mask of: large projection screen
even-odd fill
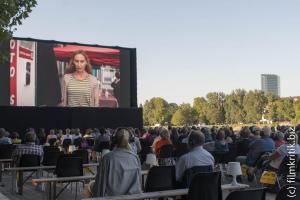
[[[14,38],[7,44],[1,45],[0,49],[10,51],[10,57],[9,61],[0,63],[0,87],[1,91],[0,102],[0,106],[52,106],[75,107],[97,107],[124,108],[137,107],[136,74],[136,50],[133,48],[113,47],[54,41],[39,40],[28,38]]]

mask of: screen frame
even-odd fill
[[[53,40],[47,40],[31,38],[17,37],[12,37],[11,40],[21,40],[37,42],[49,43],[53,44],[58,43],[66,45],[81,45],[94,47],[107,48],[118,49],[121,53],[123,49],[129,52],[129,68],[130,80],[128,81],[129,87],[129,94],[130,100],[129,98],[130,103],[129,107],[133,107],[133,108],[137,107],[137,71],[136,52],[136,48],[132,48],[116,46],[109,46],[94,44],[89,44],[74,42],[69,42]],[[9,61],[5,61],[1,63],[0,64],[0,68],[1,66],[0,73],[0,85],[2,85],[2,88],[3,94],[1,94],[2,98],[0,98],[0,106],[9,106],[10,104],[10,93],[9,89],[10,81],[9,76],[10,78],[10,63]],[[10,41],[8,41],[8,44],[2,44],[0,48],[1,50],[5,50],[10,51],[9,46]],[[4,67],[7,66],[7,68]],[[121,76],[122,78],[122,73]]]

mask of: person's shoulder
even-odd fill
[[[70,81],[70,79],[72,76],[72,74],[70,73],[66,74],[64,74],[63,79],[63,80],[67,82],[69,79]]]
[[[65,73],[63,77],[65,78],[69,78],[73,75],[70,73],[66,73],[66,75]]]
[[[91,74],[88,74],[88,77],[93,81],[97,81],[97,78]]]

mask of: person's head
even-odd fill
[[[241,139],[242,138],[249,138],[249,137],[251,133],[248,127],[243,127],[240,132]]]
[[[35,133],[31,132],[27,132],[25,135],[25,142],[28,143],[35,143],[36,139],[36,137]]]
[[[62,129],[58,129],[57,132],[57,134],[61,136],[62,134],[63,136],[63,130]]]
[[[189,135],[188,138],[188,145],[190,149],[195,148],[193,147],[201,146],[203,145],[205,141],[205,137],[203,133],[199,131],[192,130]]]
[[[141,133],[139,129],[137,128],[134,129],[134,134],[136,137],[140,137],[141,135]]]
[[[77,136],[81,135],[80,134],[80,130],[78,129],[74,129],[74,134]]]
[[[106,133],[106,129],[104,127],[100,127],[99,132],[101,135],[107,134]]]
[[[55,130],[54,129],[50,129],[49,134],[51,135],[55,135]]]
[[[262,135],[260,135],[264,138],[269,138],[271,135],[271,129],[269,127],[265,126],[262,128],[262,133],[261,131]]]
[[[0,129],[0,138],[5,137],[5,131],[6,133],[5,129],[1,128]]]
[[[120,79],[120,74],[117,70],[117,72],[115,72],[115,77],[118,79]]]
[[[87,130],[86,128],[85,135],[91,135],[92,131],[92,129],[88,128]]]
[[[116,144],[117,148],[130,149],[129,141],[130,133],[128,129],[122,128],[118,128],[120,129],[117,129],[115,136]]]
[[[72,131],[68,128],[66,129],[65,130],[66,135],[69,135],[71,132]]]
[[[72,55],[70,59],[68,68],[67,68],[65,73],[68,74],[76,72],[80,72],[81,73],[85,71],[86,72],[89,74],[92,74],[92,67],[90,63],[89,59],[85,51],[81,50],[76,50]]]
[[[281,132],[279,131],[275,133],[275,140],[283,140],[284,138],[284,134]]]
[[[226,136],[225,130],[222,128],[220,128],[217,133],[216,138],[218,140],[224,140]]]
[[[162,129],[160,133],[161,138],[164,139],[169,139],[170,137],[169,131],[166,129]]]
[[[11,139],[18,139],[19,138],[19,134],[16,132],[12,132],[11,135]]]

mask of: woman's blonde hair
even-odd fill
[[[115,136],[116,138],[116,145],[118,148],[122,148],[130,150],[131,149],[129,143],[129,137],[130,135],[129,130],[128,130],[124,128],[119,128],[121,129],[118,129]]]
[[[92,67],[90,63],[90,61],[88,57],[88,56],[84,50],[76,50],[78,51],[74,51],[71,57],[67,68],[65,72],[65,74],[69,74],[75,72],[76,70],[74,62],[74,59],[76,55],[80,54],[84,56],[87,63],[86,68],[85,66],[85,70],[88,74],[92,74]]]

